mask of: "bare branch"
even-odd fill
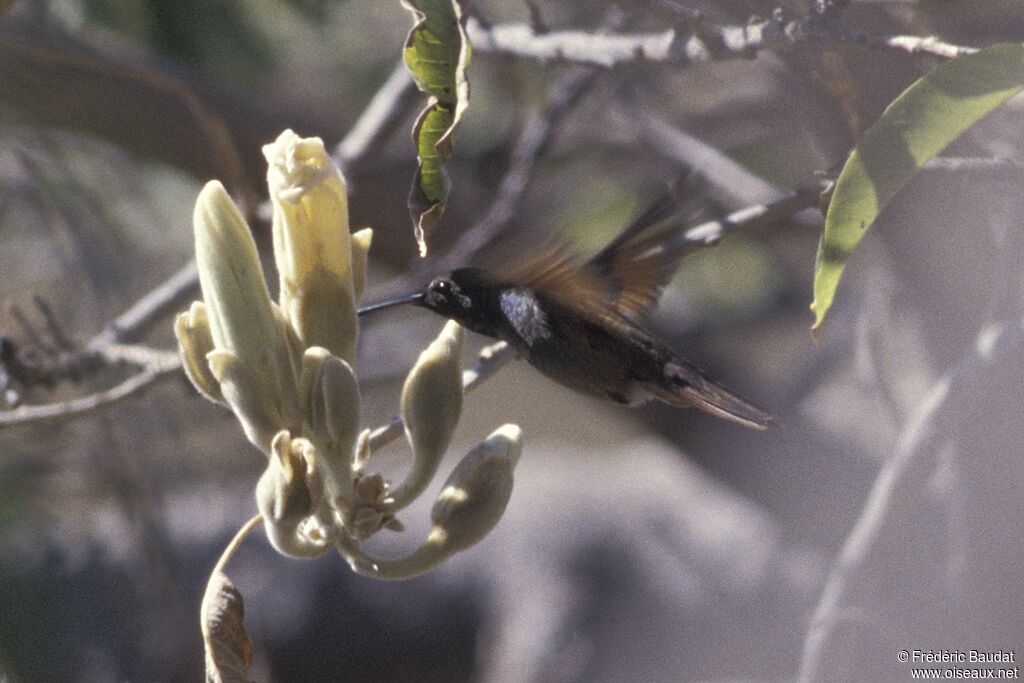
[[[952,59],[961,55],[972,54],[978,51],[977,47],[960,46],[943,41],[934,36],[890,35],[880,35],[854,31],[850,30],[843,38],[845,42],[898,51],[914,55],[924,55],[945,60]]]
[[[181,302],[193,293],[198,283],[198,273],[195,262],[191,260],[162,283],[147,293],[108,325],[88,343],[87,348],[94,351],[99,351],[111,344],[132,341],[139,338],[156,321],[179,306]]]
[[[892,35],[874,34],[850,28],[841,23],[837,12],[824,15],[812,12],[802,18],[787,20],[780,10],[767,20],[753,21],[745,25],[713,26],[698,18],[689,21],[703,30],[681,35],[672,29],[655,33],[619,34],[568,30],[539,33],[526,23],[511,23],[486,26],[472,17],[467,22],[467,32],[475,50],[484,53],[504,54],[544,62],[561,61],[588,64],[607,68],[630,62],[643,61],[682,64],[699,63],[752,57],[762,50],[798,47],[831,48],[843,44],[896,51],[912,55],[924,55],[944,60],[975,52],[978,48],[952,44],[931,36]]]
[[[1007,173],[1019,178],[1024,179],[1024,162],[1015,159],[1005,158],[963,157],[936,157],[927,161],[923,167],[924,171],[952,173],[989,172],[1004,177]]]
[[[645,115],[639,122],[639,132],[641,139],[649,150],[697,172],[716,190],[718,195],[732,205],[765,202],[779,196],[779,190],[770,183],[755,175],[724,153],[702,141],[693,137],[662,119]],[[637,125],[636,118],[619,109],[614,112],[622,124],[635,129]]]
[[[179,371],[181,366],[177,353],[169,351],[161,351],[140,346],[134,347],[115,345],[105,351],[110,354],[110,362],[117,360],[135,363],[145,358],[146,362],[142,366],[142,370],[112,388],[72,400],[40,405],[24,405],[8,411],[0,411],[0,429],[16,425],[42,420],[75,416],[110,406],[135,394],[145,388],[155,384],[157,380]]]
[[[671,29],[660,33],[640,34],[599,34],[582,31],[537,32],[534,27],[523,23],[511,23],[485,27],[475,17],[470,17],[466,24],[466,31],[475,50],[538,60],[542,62],[565,61],[590,64],[603,67],[611,67],[621,63],[633,61],[647,61],[662,62],[670,59],[672,50],[676,43],[676,32]]]
[[[710,221],[691,228],[666,244],[667,249],[681,248],[687,252],[713,245],[725,237],[737,232],[758,229],[792,217],[803,210],[818,206],[822,187],[820,183],[812,183],[790,192],[770,202],[750,206],[732,213],[722,218]]]
[[[45,319],[47,330],[51,339],[61,351],[71,351],[73,348],[73,344],[64,331],[62,326],[57,319],[50,306],[40,295],[36,294],[33,297],[33,302]]]

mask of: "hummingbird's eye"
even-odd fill
[[[451,279],[446,277],[440,277],[431,282],[429,287],[428,302],[432,301],[435,306],[466,308],[470,307],[471,303],[468,297],[462,294],[460,287]]]

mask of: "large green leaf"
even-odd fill
[[[924,165],[981,118],[1024,88],[1024,44],[1003,44],[954,59],[936,68],[914,83],[889,105],[878,122],[867,131],[848,159],[838,179],[830,204],[817,256],[814,280],[814,300],[810,308],[816,317],[811,331],[817,339],[825,316],[830,307],[847,260],[881,211],[910,178]]]
[[[420,163],[409,194],[409,206],[421,255],[425,255],[427,250],[426,237],[443,212],[450,188],[446,162],[451,153],[453,137],[468,103],[469,87],[465,72],[470,56],[470,46],[461,21],[461,10],[456,0],[402,0],[403,5],[414,13],[416,23],[408,35],[404,52],[404,60],[420,88],[431,95],[428,105],[418,119],[412,131]]]

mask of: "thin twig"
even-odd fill
[[[913,55],[924,55],[945,60],[952,59],[956,57],[977,52],[978,48],[974,47],[957,45],[943,41],[934,36],[890,35],[868,33],[850,30],[842,39],[846,42],[877,48],[882,48],[902,52]]]
[[[638,125],[635,116],[630,116],[619,107],[613,113],[621,126],[635,129],[649,150],[693,170],[701,175],[710,186],[716,189],[718,194],[730,203],[746,204],[769,201],[779,195],[779,190],[770,183],[752,173],[722,152],[659,118],[652,116],[641,117]]]
[[[20,307],[16,305],[12,305],[8,307],[8,312],[18,325],[25,336],[33,346],[47,354],[53,355],[59,351],[51,344],[49,340],[43,337],[38,329],[31,322]]]
[[[363,158],[394,130],[408,108],[408,104],[416,98],[417,94],[413,79],[404,63],[400,62],[376,93],[343,139],[334,150],[333,159],[344,172],[350,170],[351,166]]]
[[[541,33],[545,33],[549,32],[549,28],[543,18],[542,13],[535,0],[523,0],[523,4],[525,4],[529,13],[529,22],[532,29],[536,32]],[[475,21],[475,18],[471,17],[469,19]]]
[[[956,422],[961,403],[956,399],[981,381],[985,371],[1024,345],[1024,327],[1018,322],[985,327],[979,334],[975,345],[956,366],[941,377],[915,409],[899,439],[895,453],[883,465],[873,485],[864,508],[844,544],[828,576],[805,638],[797,681],[807,682],[817,680],[830,634],[844,611],[844,603],[851,584],[866,562],[889,515],[890,508],[906,488],[919,485],[922,477],[914,475],[937,453],[943,425]]]
[[[73,344],[64,331],[62,326],[57,319],[50,306],[39,294],[34,294],[32,298],[36,307],[44,318],[49,335],[60,351],[67,352],[73,350]]]
[[[466,21],[466,30],[475,51],[508,54],[523,58],[535,59],[542,62],[563,61],[590,64],[603,67],[611,67],[617,64],[632,61],[647,61],[662,62],[670,59],[672,47],[676,42],[676,32],[671,29],[660,33],[638,34],[600,34],[576,30],[544,32],[538,32],[535,27],[524,23],[510,23],[485,27],[473,16]]]
[[[821,184],[813,183],[790,192],[770,202],[753,205],[729,214],[724,217],[701,224],[682,233],[676,238],[666,242],[665,248],[671,250],[679,248],[685,253],[715,244],[723,238],[736,232],[757,229],[792,217],[801,211],[817,206],[820,200]]]
[[[948,173],[955,174],[959,173],[988,172],[1004,178],[1009,173],[1018,178],[1024,178],[1024,162],[1016,159],[1004,158],[962,157],[935,157],[925,163],[922,170],[930,172]]]

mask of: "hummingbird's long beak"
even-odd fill
[[[416,293],[390,300],[362,307],[358,309],[358,315],[361,316],[377,311],[395,306],[420,302],[423,298],[423,292],[416,292]]]

